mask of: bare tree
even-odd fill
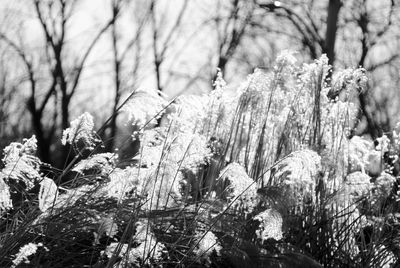
[[[8,60],[7,53],[8,52],[5,48],[0,55],[0,138],[0,147],[6,146],[9,142],[8,136],[11,139],[12,132],[12,128],[16,127],[14,124],[10,122],[12,110],[12,101],[14,101],[16,96],[16,92],[15,88],[19,83],[15,84],[10,81],[12,78],[10,74],[11,70],[5,65]]]
[[[100,38],[114,22],[119,10],[116,10],[112,17],[99,31],[90,43],[78,61],[69,70],[65,70],[65,65],[63,56],[65,41],[65,37],[67,29],[66,25],[68,21],[73,13],[74,6],[78,0],[71,1],[59,0],[55,2],[51,1],[46,4],[38,0],[34,0],[35,10],[45,36],[46,44],[46,51],[48,54],[48,59],[53,82],[48,92],[50,94],[58,88],[61,94],[61,100],[62,128],[67,128],[69,124],[69,112],[68,110],[71,99],[79,85],[81,75],[86,61],[92,50]],[[54,5],[58,9],[54,12]],[[56,16],[52,16],[55,12]]]
[[[387,20],[380,22],[378,26],[371,27],[371,17],[376,10],[369,8],[373,3],[373,1],[363,0],[345,1],[337,0],[329,0],[326,7],[326,19],[321,21],[314,18],[312,14],[318,14],[314,9],[315,2],[310,0],[308,5],[301,3],[301,12],[298,5],[293,4],[289,5],[282,2],[276,1],[267,3],[259,1],[259,6],[267,11],[274,16],[285,18],[290,25],[297,30],[298,34],[302,37],[302,42],[308,50],[312,58],[317,58],[322,52],[328,55],[330,65],[335,66],[339,57],[339,61],[344,62],[346,66],[355,64],[345,60],[346,54],[342,52],[339,56],[335,49],[338,39],[343,38],[338,36],[338,32],[349,25],[351,22],[355,22],[358,28],[361,32],[361,38],[357,41],[361,48],[360,56],[357,62],[358,66],[364,67],[371,72],[378,68],[389,64],[397,58],[396,54],[389,55],[384,61],[379,62],[367,63],[368,56],[373,48],[379,46],[386,34],[392,30],[395,26],[393,22],[396,12],[396,5],[395,1],[390,0],[384,3],[387,10]],[[368,96],[371,92],[367,91],[359,94],[360,111],[357,122],[360,122],[362,117],[365,117],[367,124],[366,131],[373,139],[379,136],[390,127],[390,122],[377,122],[370,108],[373,104]],[[342,17],[344,17],[345,22],[341,24]],[[373,105],[376,107],[382,107],[379,105]],[[373,28],[380,28],[377,31]],[[325,28],[325,34],[322,33]]]
[[[231,60],[245,35],[247,30],[251,24],[256,6],[252,1],[230,0],[230,7],[226,8],[221,8],[221,1],[218,1],[216,8],[218,13],[222,9],[229,9],[226,19],[223,15],[219,14],[214,18],[215,25],[217,30],[218,50],[218,54],[217,69],[224,73],[227,64]],[[216,77],[216,72],[211,80],[214,81]]]
[[[339,13],[342,6],[342,0],[329,0],[327,8],[327,15],[325,29],[326,27],[325,35],[323,35],[321,31],[317,26],[318,24],[312,16],[312,11],[308,10],[302,11],[306,14],[302,14],[295,11],[291,5],[276,1],[269,3],[259,3],[260,7],[277,16],[286,18],[298,32],[301,37],[304,44],[308,49],[312,58],[317,58],[320,53],[326,53],[329,60],[329,64],[333,65],[335,60],[335,49],[336,37],[338,26]],[[312,8],[311,4],[310,8]]]
[[[157,7],[157,0],[152,0],[150,6],[151,29],[152,35],[152,46],[153,54],[154,68],[156,79],[157,91],[162,92],[164,88],[163,85],[163,80],[161,68],[167,54],[179,32],[182,21],[187,9],[189,1],[183,1],[183,3],[179,10],[178,14],[169,30],[166,30],[162,24],[162,20],[158,21],[158,15],[165,16],[165,14],[157,14],[156,5]],[[161,34],[163,30],[166,34]]]
[[[112,12],[114,20],[111,26],[111,33],[113,60],[113,70],[114,76],[113,78],[115,95],[114,96],[112,111],[106,128],[109,128],[109,133],[105,138],[106,142],[106,150],[111,151],[114,147],[116,141],[117,131],[117,119],[119,111],[122,93],[127,86],[123,82],[123,63],[127,60],[129,51],[135,48],[135,52],[133,61],[133,65],[130,69],[129,75],[134,80],[136,79],[140,63],[141,51],[140,39],[143,33],[143,29],[145,26],[149,16],[149,11],[144,12],[144,16],[136,16],[136,20],[134,22],[134,30],[127,33],[133,36],[131,38],[125,46],[126,47],[121,48],[120,44],[118,28],[118,16],[120,9],[127,5],[127,1],[121,0],[112,0]],[[135,9],[140,7],[134,6]]]
[[[367,8],[368,2],[367,0],[360,1],[355,1],[355,7],[360,12],[353,14],[353,18],[361,30],[361,55],[359,59],[358,66],[365,67],[367,71],[372,72],[378,68],[389,65],[398,58],[398,53],[390,55],[385,59],[378,62],[368,63],[366,61],[373,48],[379,45],[384,40],[385,36],[392,28],[394,20],[396,4],[394,0],[390,0],[388,4],[388,9],[387,20],[380,25],[379,25],[377,30],[373,30],[371,18],[373,12]],[[372,137],[377,137],[390,130],[390,120],[389,116],[386,116],[385,121],[377,122],[374,119],[372,113],[368,108],[368,103],[372,103],[369,98],[368,91],[359,93],[360,109],[357,116],[357,122],[361,121],[361,117],[364,115],[367,121],[367,127],[365,132],[371,134]],[[377,103],[375,108],[381,113],[387,113],[387,109]]]
[[[24,48],[13,41],[4,34],[0,32],[0,39],[4,42],[9,46],[15,51],[22,62],[24,66],[27,73],[29,83],[30,87],[30,96],[27,101],[27,106],[32,118],[32,124],[33,128],[38,140],[38,148],[39,154],[42,160],[48,162],[50,155],[50,136],[55,130],[55,124],[51,129],[47,135],[44,129],[44,125],[42,121],[43,113],[53,92],[48,92],[39,104],[37,98],[37,77],[36,79],[33,63]]]
[[[38,140],[38,149],[40,157],[43,161],[51,163],[54,158],[50,158],[50,148],[56,132],[60,132],[69,126],[69,107],[72,99],[79,85],[80,79],[87,60],[93,49],[101,37],[113,23],[117,15],[115,15],[98,31],[78,58],[71,66],[68,66],[66,57],[73,57],[73,55],[67,55],[65,48],[67,42],[66,37],[68,30],[67,25],[71,18],[78,0],[68,1],[64,0],[50,1],[46,1],[32,0],[34,11],[43,32],[45,43],[43,51],[46,56],[46,61],[50,79],[50,83],[44,91],[41,88],[41,94],[38,93],[38,84],[39,78],[42,74],[42,69],[35,65],[32,59],[34,55],[29,49],[23,46],[22,42],[17,42],[5,33],[0,33],[0,39],[15,51],[25,68],[27,74],[30,91],[27,106],[32,118],[32,125]],[[46,125],[43,121],[44,113],[49,106],[51,98],[54,100],[53,121],[50,128],[46,129]],[[61,158],[64,160],[68,152],[67,148],[64,148]],[[57,124],[59,109],[61,116],[61,125]],[[57,95],[61,96],[59,105]]]

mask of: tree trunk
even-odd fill
[[[117,111],[120,99],[121,94],[120,89],[121,85],[120,70],[120,64],[118,52],[117,41],[117,37],[116,26],[114,22],[112,29],[112,41],[113,45],[114,63],[114,76],[115,94],[113,107],[110,124],[109,123],[110,133],[107,138],[106,145],[106,150],[111,152],[114,147],[117,130],[117,119],[118,111]]]
[[[335,45],[336,37],[338,26],[338,20],[339,12],[342,6],[342,4],[341,0],[329,0],[328,10],[327,25],[325,40],[324,49],[323,47],[323,52],[326,53],[329,60],[328,63],[332,66],[335,60]]]

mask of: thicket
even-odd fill
[[[324,56],[310,64],[299,64],[292,53],[286,51],[280,55],[271,71],[256,70],[238,89],[229,88],[220,75],[215,82],[215,89],[205,96],[180,96],[169,103],[155,93],[140,91],[134,93],[121,111],[129,116],[129,123],[136,129],[125,141],[140,143],[138,153],[132,158],[122,159],[118,151],[106,153],[90,113],[85,113],[73,121],[63,133],[61,142],[70,149],[73,159],[65,169],[57,170],[35,157],[37,147],[35,137],[12,143],[4,149],[3,164],[0,174],[0,267],[322,267],[394,267],[400,263],[398,191],[398,157],[400,150],[400,135],[397,129],[375,140],[351,135],[357,109],[356,96],[365,90],[367,75],[363,69],[332,70]]]

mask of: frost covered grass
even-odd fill
[[[292,53],[285,51],[277,58],[275,66],[267,73],[257,69],[238,89],[229,88],[220,74],[215,82],[215,90],[203,96],[181,96],[169,103],[156,94],[137,92],[122,110],[136,130],[129,138],[141,144],[133,157],[122,159],[119,151],[105,152],[91,115],[86,113],[74,120],[62,135],[62,143],[70,145],[73,161],[63,170],[56,170],[37,158],[35,137],[12,143],[3,150],[3,164],[0,174],[0,267],[24,265],[43,267],[301,267],[393,267],[400,262],[399,239],[398,156],[400,152],[399,132],[396,128],[389,137],[383,136],[375,142],[362,137],[349,137],[357,109],[354,97],[364,90],[367,78],[363,69],[336,70],[332,75],[325,56],[309,64],[299,64]]]

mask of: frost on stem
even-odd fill
[[[108,215],[103,217],[102,217],[100,221],[99,222],[97,232],[95,232],[95,243],[98,244],[100,243],[99,239],[104,235],[111,238],[118,234],[118,225],[114,217],[116,215]]]
[[[208,162],[211,156],[211,150],[208,145],[206,138],[202,135],[195,133],[187,132],[182,129],[160,127],[153,129],[144,131],[141,137],[141,147],[140,154],[135,158],[141,167],[141,172],[148,170],[148,180],[142,180],[142,188],[147,197],[145,208],[152,209],[158,209],[172,206],[182,199],[182,190],[183,178],[182,171],[191,171],[196,172],[199,166]]]
[[[28,258],[36,253],[39,247],[43,247],[43,244],[41,243],[36,244],[34,243],[28,243],[19,249],[19,251],[16,255],[14,260],[11,262],[14,264],[10,267],[16,267],[22,263],[28,264],[30,263]],[[47,249],[46,247],[43,248]]]
[[[109,258],[112,258],[112,256],[120,256],[122,259],[119,264],[123,267],[126,267],[128,265],[135,265],[135,267],[141,267],[145,265],[153,267],[152,264],[158,263],[162,261],[163,257],[167,255],[166,247],[161,243],[157,241],[155,236],[152,231],[147,220],[141,220],[136,223],[136,234],[133,238],[133,242],[137,245],[133,247],[128,246],[128,244],[112,243],[101,253],[105,255]]]
[[[96,154],[86,159],[82,160],[77,164],[76,164],[72,170],[81,174],[84,174],[85,171],[93,170],[97,171],[101,174],[106,175],[110,174],[115,168],[117,159],[118,159],[118,155],[114,153],[99,153],[101,154]]]
[[[143,195],[146,195],[146,203],[143,207],[143,209],[153,210],[164,209],[176,206],[182,199],[181,183],[183,180],[183,176],[181,171],[180,173],[178,164],[168,161],[167,161],[158,167],[150,171],[150,174],[146,182],[143,182],[144,186],[142,188],[144,192]]]
[[[181,169],[191,170],[195,170],[199,165],[207,163],[211,156],[211,151],[209,147],[205,136],[197,134],[181,133],[175,139],[170,151],[168,153],[168,157],[170,160],[178,163]]]
[[[10,190],[8,186],[4,181],[3,179],[0,179],[0,215],[5,211],[13,207],[11,198],[10,194]]]
[[[164,109],[167,104],[165,100],[154,91],[149,91],[139,90],[134,93],[130,101],[124,106],[122,110],[128,114],[128,120],[132,122],[132,125],[135,125],[141,128],[150,123],[155,124],[157,119],[161,118]]]
[[[163,161],[167,160],[173,162],[178,163],[181,169],[193,169],[202,164],[207,163],[211,155],[211,151],[209,147],[205,136],[196,133],[192,134],[191,132],[183,132],[181,129],[174,132],[165,128],[155,128],[157,129],[145,130],[141,138],[142,143],[141,152],[142,153],[135,158],[140,162],[141,165],[150,166],[158,166]]]
[[[390,194],[393,188],[394,183],[396,182],[396,178],[386,173],[382,173],[375,181],[374,184],[378,194],[377,195],[381,197],[388,197]]]
[[[11,180],[19,183],[23,183],[27,190],[31,189],[34,185],[35,181],[40,178],[39,170],[41,162],[35,155],[37,147],[36,143],[37,143],[36,137],[34,135],[29,139],[24,139],[23,143],[13,142],[8,146],[3,149],[4,155],[2,160],[5,166],[0,172],[0,179],[8,182]]]
[[[358,94],[365,90],[367,85],[368,80],[365,69],[361,68],[353,69],[354,68],[349,68],[334,73],[332,79],[332,86],[328,93],[328,97],[333,99],[337,97],[342,100],[346,100],[351,99]]]
[[[143,190],[142,188],[144,183],[148,178],[147,170],[144,168],[140,169],[133,167],[128,167],[124,169],[116,168],[109,174],[109,181],[100,190],[109,198],[113,198],[121,202],[126,198],[133,196],[136,196],[141,194]]]
[[[254,220],[256,220],[260,222],[259,228],[256,230],[256,234],[259,239],[263,242],[267,240],[268,239],[272,239],[279,240],[283,238],[282,229],[283,220],[281,214],[277,211],[273,209],[268,209],[258,214],[254,217]]]
[[[229,202],[232,209],[237,209],[242,210],[246,213],[252,212],[257,202],[257,190],[256,184],[253,179],[248,176],[246,170],[240,164],[236,163],[231,163],[222,170],[218,179],[217,178],[217,183],[219,187],[216,194],[220,198]]]
[[[346,192],[355,199],[359,199],[364,197],[368,195],[369,194],[372,187],[371,180],[371,179],[368,175],[361,172],[356,172],[349,174],[346,178],[344,187],[345,187]]]
[[[297,61],[296,57],[295,56],[296,52],[292,50],[284,50],[280,52],[275,61],[275,70],[278,70],[284,68],[288,68],[289,70],[293,70],[293,67],[296,65]]]
[[[373,185],[370,181],[372,179],[366,174],[358,171],[350,174],[338,185],[338,189],[333,188],[329,190],[335,193],[331,199],[327,203],[327,210],[328,214],[333,220],[332,228],[335,234],[334,244],[338,245],[339,243],[343,244],[342,248],[345,248],[350,256],[355,257],[359,252],[355,235],[371,223],[369,220],[362,212],[364,209],[363,205],[366,198],[370,196]],[[368,208],[373,211],[373,206]],[[344,233],[343,230],[347,230]]]
[[[25,155],[29,155],[33,156],[36,152],[37,148],[37,140],[34,134],[31,138],[27,139],[23,139],[23,143],[14,142],[9,145],[3,149],[4,156],[2,160],[5,164],[11,163],[14,163],[20,160],[20,158],[24,156]]]
[[[13,207],[10,192],[9,183],[21,183],[26,190],[31,189],[34,185],[35,181],[40,178],[39,169],[41,162],[35,155],[37,147],[36,143],[37,141],[35,136],[33,136],[29,139],[24,139],[22,143],[14,142],[4,148],[3,153],[4,155],[2,160],[5,167],[0,172],[0,213]]]
[[[383,136],[376,139],[376,140],[378,143],[377,147],[376,145],[376,150],[380,151],[382,155],[387,152],[389,151],[390,143],[390,139],[385,135],[383,135]]]
[[[39,209],[43,212],[50,208],[54,205],[56,200],[58,196],[58,188],[57,186],[52,179],[46,177],[40,182],[39,201]]]
[[[220,251],[222,250],[222,247],[214,233],[210,231],[207,231],[207,233],[198,232],[195,236],[199,239],[197,247],[194,249],[193,253],[194,252],[198,258],[203,259],[209,260],[211,254],[214,252],[218,255],[220,255]]]
[[[137,160],[140,165],[149,167],[152,166],[157,166],[161,160],[162,154],[163,149],[166,137],[164,136],[166,135],[164,129],[160,128],[150,129],[146,130],[142,133],[140,138],[141,144],[140,154],[139,154],[133,158]]]
[[[167,118],[170,126],[174,128],[174,131],[192,133],[201,131],[202,129],[201,125],[207,117],[207,111],[209,103],[210,98],[206,95],[197,96],[193,95],[183,95],[179,96],[171,106],[172,112],[168,114]]]
[[[396,147],[400,147],[400,122],[397,122],[395,127],[393,131],[392,132],[393,142]]]
[[[368,167],[370,154],[374,152],[373,143],[363,138],[358,136],[354,136],[348,141],[348,145],[347,147],[348,151],[348,155],[349,167],[350,171],[360,171],[365,172],[367,167]]]
[[[369,196],[373,187],[370,176],[362,172],[358,171],[350,174],[346,177],[343,183],[340,188],[336,194],[335,199],[338,205],[344,208],[348,207],[363,199],[364,198]]]
[[[217,68],[217,73],[215,81],[213,83],[214,88],[218,91],[223,90],[226,86],[226,81],[224,80],[222,72],[220,68]]]
[[[96,144],[100,140],[96,136],[94,128],[93,116],[86,112],[70,123],[70,127],[64,130],[61,141],[63,145],[69,144],[78,147],[82,144],[84,149],[93,150]]]
[[[372,200],[371,202],[376,212],[380,213],[382,208],[386,205],[387,205],[387,200],[391,194],[393,189],[393,187],[396,182],[396,178],[386,173],[382,173],[375,181],[372,188]]]
[[[321,157],[316,152],[306,149],[305,150],[297,151],[292,153],[275,165],[273,174],[272,174],[272,185],[277,186],[282,186],[284,190],[288,195],[288,197],[293,198],[294,205],[301,203],[304,201],[315,201],[315,189],[319,172],[321,169]]]

